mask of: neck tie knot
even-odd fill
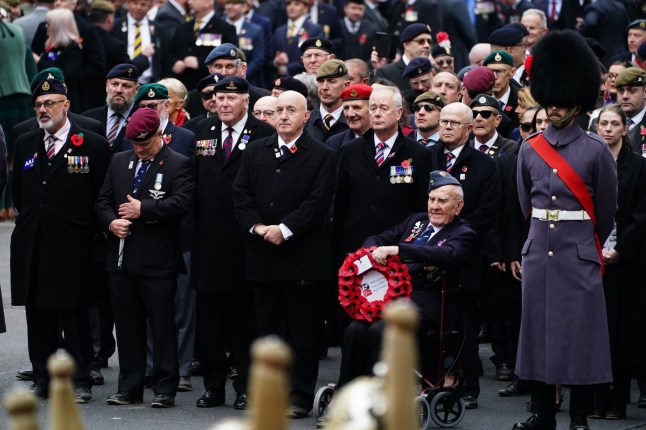
[[[453,153],[449,152],[448,152],[444,155],[446,155],[446,170],[448,173],[451,169],[453,164],[453,160],[455,157]]]

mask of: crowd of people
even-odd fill
[[[459,290],[452,305],[463,320],[464,345],[459,356],[465,408],[477,408],[482,368],[478,342],[491,341],[497,380],[510,381],[499,396],[531,395],[532,417],[514,429],[554,429],[561,385],[571,386],[571,430],[589,429],[586,417],[624,419],[632,378],[636,376],[642,393],[637,404],[646,408],[646,343],[636,319],[646,301],[641,266],[646,228],[646,115],[646,11],[640,1],[516,0],[319,1],[315,0],[167,0],[36,1],[0,0],[0,156],[9,168],[0,174],[0,220],[17,219],[11,243],[11,303],[26,306],[30,368],[18,373],[40,398],[48,396],[47,356],[63,345],[77,361],[76,401],[92,401],[92,385],[105,383],[101,371],[118,348],[119,388],[106,402],[117,406],[141,402],[146,385],[154,389],[153,407],[172,407],[177,392],[192,390],[191,374],[203,376],[204,392],[195,406],[207,408],[224,404],[226,379],[234,377],[235,409],[246,409],[250,343],[259,335],[278,334],[294,349],[288,417],[304,418],[312,409],[320,359],[329,344],[343,347],[338,387],[372,370],[382,325],[351,321],[337,301],[337,274],[347,255],[364,246],[378,246],[371,257],[380,264],[394,254],[411,264],[413,299],[422,310],[424,332],[437,325],[436,279],[422,262],[436,263]]]

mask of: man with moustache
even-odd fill
[[[343,145],[348,142],[364,135],[371,128],[369,113],[369,105],[368,100],[373,90],[370,86],[363,84],[350,85],[339,95],[343,103],[343,114],[348,125],[348,130],[330,137],[327,142],[328,146],[333,149],[338,156]]]
[[[414,115],[414,121],[416,129],[414,140],[423,145],[430,148],[440,141],[440,127],[439,122],[440,112],[446,104],[446,100],[440,94],[433,92],[425,92],[417,97],[414,101],[413,105]]]
[[[312,111],[307,124],[307,129],[312,138],[324,142],[332,136],[347,130],[348,126],[343,115],[343,105],[340,96],[342,92],[349,84],[347,73],[347,69],[341,60],[332,59],[325,62],[318,70],[316,80],[320,102],[320,106]]]
[[[225,401],[225,388],[229,365],[226,352],[228,346],[233,364],[239,375],[232,383],[237,396],[233,403],[234,409],[243,410],[247,405],[247,386],[251,343],[255,337],[254,298],[252,286],[244,280],[245,264],[244,233],[239,227],[233,205],[232,184],[239,170],[244,151],[257,140],[273,135],[276,129],[248,114],[249,84],[244,79],[231,75],[219,81],[214,87],[219,106],[219,117],[205,120],[199,124],[196,135],[197,155],[195,163],[196,176],[196,196],[194,208],[195,234],[193,245],[191,273],[194,287],[197,291],[196,324],[197,350],[203,374],[205,393],[197,400],[196,407],[207,408],[222,405]]]
[[[40,128],[21,135],[16,142],[13,175],[13,197],[18,214],[11,241],[11,272],[12,302],[13,306],[26,306],[27,332],[27,344],[33,371],[33,383],[31,390],[40,398],[48,397],[49,379],[46,360],[59,348],[60,326],[63,333],[63,345],[76,361],[75,386],[75,400],[79,403],[88,403],[92,398],[90,373],[93,359],[93,345],[90,330],[90,310],[95,301],[93,248],[97,225],[93,207],[109,162],[109,150],[104,138],[72,124],[67,118],[69,107],[64,84],[56,79],[43,79],[35,88],[32,97],[37,120]]]

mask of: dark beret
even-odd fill
[[[438,108],[443,108],[447,104],[445,98],[441,94],[434,92],[428,91],[430,92],[425,92],[421,94],[414,100],[413,105],[422,102],[427,102],[434,105],[440,107]]]
[[[106,77],[108,79],[116,78],[133,81],[137,82],[139,78],[139,72],[137,68],[131,64],[126,63],[122,63],[115,66],[109,71]]]
[[[67,95],[66,91],[66,87],[64,83],[58,80],[54,79],[48,79],[44,80],[36,85],[33,91],[32,97],[32,101],[35,101],[36,98],[42,95],[52,94],[56,94]]]
[[[224,43],[211,50],[204,62],[205,65],[208,64],[217,59],[233,59],[231,60],[239,59],[238,48],[234,45],[230,43]]]
[[[481,107],[491,107],[495,109],[499,112],[500,110],[500,106],[499,101],[490,95],[484,94],[479,94],[475,97],[474,97],[470,104],[470,108]]]
[[[632,86],[642,86],[646,85],[646,73],[643,69],[636,67],[629,67],[620,72],[615,81],[615,87]]]
[[[197,87],[197,91],[200,92],[205,88],[209,86],[216,85],[219,81],[225,77],[225,76],[219,73],[212,73],[207,76],[199,81]]]
[[[236,93],[249,94],[249,83],[245,79],[238,76],[226,76],[225,78],[220,80],[215,86],[214,91],[218,93],[222,92],[227,93]]]
[[[167,89],[164,85],[156,83],[151,83],[140,86],[137,92],[134,101],[135,107],[140,101],[145,100],[166,100],[169,98]]]
[[[363,4],[361,5],[365,4],[365,1],[363,0],[346,0],[346,4],[348,3]]]
[[[347,75],[348,71],[343,61],[336,59],[328,60],[322,64],[317,72],[316,77],[317,81],[321,79],[328,78],[336,78],[341,77]]]
[[[445,171],[439,170],[435,170],[430,173],[429,187],[428,190],[429,192],[435,189],[445,186],[449,185],[462,186],[458,180],[449,173]]]
[[[50,67],[52,68],[47,68],[35,74],[30,83],[30,88],[32,93],[34,92],[36,85],[46,80],[50,79],[54,79],[59,81],[65,83],[64,75],[61,69],[54,67]]]
[[[285,76],[277,79],[274,83],[273,88],[274,88],[286,91],[292,90],[297,92],[308,98],[308,90],[305,84],[299,80],[295,78],[289,76]]]
[[[425,57],[417,57],[412,59],[406,67],[402,75],[402,77],[410,79],[411,78],[423,75],[429,73],[432,69],[432,65],[429,59]]]
[[[431,54],[433,58],[444,56],[452,56],[450,49],[439,45],[434,45],[431,49]]]
[[[425,24],[415,23],[410,25],[403,30],[400,35],[400,42],[404,43],[413,39],[421,34],[427,34],[431,35],[432,34],[430,26]]]
[[[520,44],[524,36],[523,32],[518,28],[514,26],[507,25],[491,33],[488,39],[488,43],[493,45],[504,46],[514,46]]]
[[[485,66],[479,66],[468,72],[464,77],[463,82],[464,87],[469,91],[476,94],[481,93],[487,93],[491,91],[495,83],[495,75],[491,69]]]
[[[309,49],[320,49],[329,53],[330,54],[334,53],[335,48],[331,41],[325,38],[311,38],[306,40],[301,44],[299,48],[302,53]]]
[[[131,116],[126,128],[126,137],[132,141],[137,142],[141,142],[149,139],[158,132],[160,125],[160,119],[157,113],[151,109],[138,109]]]
[[[529,34],[529,32],[526,26],[519,22],[514,22],[516,23],[511,23],[506,25],[505,27],[511,27],[515,28],[519,30],[523,33],[523,36],[528,36]]]
[[[633,21],[626,27],[626,31],[630,30],[631,29],[638,29],[646,31],[646,19],[638,19]]]
[[[485,66],[489,64],[506,64],[513,67],[514,63],[513,57],[510,53],[501,50],[497,50],[492,52],[484,59],[483,64]]]
[[[356,84],[350,86],[342,91],[340,98],[345,101],[346,100],[368,100],[373,90],[371,86],[364,84]]]

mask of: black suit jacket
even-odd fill
[[[133,183],[138,160],[134,151],[126,151],[114,155],[95,205],[100,226],[108,238],[108,250],[106,267],[109,272],[120,272],[139,276],[171,278],[176,276],[184,266],[179,241],[180,218],[188,213],[193,199],[194,179],[191,160],[163,145],[142,179],[138,192],[133,194]],[[110,222],[118,218],[118,208],[120,204],[127,202],[127,194],[141,201],[141,217],[132,221],[130,232],[124,243],[122,270],[117,267],[120,240],[109,229]],[[157,191],[165,193],[157,200],[153,196],[157,182],[162,186]]]
[[[225,160],[221,150],[222,137],[221,132],[222,123],[216,118],[210,118],[202,122],[198,127],[196,140],[217,139],[219,146],[214,155],[199,153],[195,160],[196,182],[196,191],[194,211],[195,228],[199,233],[194,239],[192,258],[192,283],[197,290],[205,292],[232,293],[250,292],[249,284],[243,283],[245,268],[245,235],[234,212],[232,184],[238,172],[245,151],[259,140],[275,134],[274,128],[250,115],[244,127],[247,132],[240,136],[229,158]],[[247,143],[241,145],[245,135],[248,136]]]
[[[646,131],[641,131],[646,129],[646,116],[645,114],[640,123],[636,125],[629,131],[629,135],[631,139],[633,145],[633,149],[637,154],[642,155],[645,142],[646,144]],[[596,120],[595,125],[592,131],[596,132]]]
[[[306,129],[313,139],[326,143],[330,137],[348,130],[347,122],[346,121],[343,112],[329,130],[326,129],[320,114],[319,105],[313,109],[306,125]]]
[[[389,19],[390,29],[398,38],[402,30],[411,24],[417,22],[426,24],[430,26],[432,31],[433,40],[437,40],[437,33],[444,30],[443,14],[437,0],[418,0],[409,8],[404,1],[397,0],[389,3],[380,1],[379,6],[381,14]],[[409,14],[408,9],[412,9],[413,15]],[[415,13],[417,19],[412,19]]]
[[[398,62],[392,63],[386,65],[380,68],[376,72],[375,77],[380,78],[384,78],[392,82],[402,91],[410,89],[409,80],[402,77],[404,71],[406,66],[402,58]]]
[[[548,21],[548,27],[550,30],[559,29],[576,29],[577,19],[578,18],[583,16],[583,9],[578,0],[563,0],[561,9],[555,20],[553,21],[549,19],[551,3],[549,0],[533,0],[534,6],[545,13]]]
[[[167,2],[160,8],[155,18],[155,21],[166,29],[171,40],[174,36],[175,31],[178,26],[186,22],[186,18],[184,14],[179,10],[175,6],[169,2]]]
[[[101,136],[105,136],[105,127],[100,121],[70,112],[68,112],[68,118],[70,122],[77,125],[81,128],[97,134]],[[11,141],[15,143],[21,135],[40,128],[35,117],[33,117],[14,126],[11,132]]]
[[[208,117],[207,116],[206,112],[205,112],[200,115],[194,117],[190,120],[186,122],[182,125],[182,128],[184,128],[196,134],[199,123],[200,122]]]
[[[274,135],[250,145],[244,152],[240,169],[233,185],[235,211],[246,237],[246,280],[253,281],[330,281],[337,277],[333,267],[331,246],[326,226],[326,216],[334,192],[335,176],[334,154],[326,145],[313,139],[305,130],[295,143],[297,150],[278,158],[274,155],[278,149],[278,136]],[[260,224],[275,225],[283,223],[293,232],[293,236],[280,246],[273,245],[256,235],[249,232],[254,225]]]
[[[44,130],[36,129],[20,135],[15,145],[13,179],[12,187],[14,204],[18,210],[11,246],[11,275],[12,303],[16,306],[25,305],[27,301],[41,307],[63,310],[77,310],[88,309],[94,304],[93,238],[97,231],[94,203],[102,183],[109,161],[108,145],[103,137],[72,124],[66,142],[52,161],[47,159],[44,142]],[[70,163],[75,163],[77,156],[85,157],[89,171],[85,173],[69,171]],[[84,134],[81,146],[72,145],[71,136]]]
[[[107,119],[108,109],[107,105],[106,105],[87,111],[82,114],[85,117],[93,119],[101,123],[101,135],[105,137],[107,134]],[[111,148],[111,153],[119,152],[123,150],[123,143],[125,136],[125,132],[129,117],[128,117],[126,121],[117,135],[114,143]],[[131,115],[134,111],[134,107],[131,111]]]
[[[470,20],[465,1],[461,0],[438,0],[443,16],[443,30],[449,34],[451,45],[451,53],[454,58],[455,66],[455,70],[458,71],[470,64],[468,55],[472,47],[477,43],[477,39],[475,29]]]
[[[363,18],[360,23],[359,28],[355,34],[351,33],[347,28],[344,21],[340,21],[342,34],[344,53],[345,57],[336,57],[348,59],[355,58],[364,60],[369,59],[374,45],[376,32],[378,31],[377,25]]]
[[[512,140],[503,137],[499,134],[497,138],[494,143],[486,154],[497,161],[501,155],[512,153],[516,152],[518,148],[518,143]],[[480,143],[474,139],[469,142],[470,147],[474,148],[477,150],[479,149]]]
[[[105,55],[106,67],[107,72],[117,65],[125,63],[132,63],[127,52],[127,46],[123,41],[118,39],[100,27],[96,26],[97,34],[103,46]],[[92,85],[88,87],[88,109],[99,107],[105,104],[106,94],[105,85]]]
[[[628,14],[623,4],[617,1],[611,0],[598,0],[584,7],[583,12],[583,22],[578,31],[585,37],[589,37],[598,41],[606,49],[606,55],[601,58],[601,62],[607,67],[609,66],[610,58],[622,52],[626,51],[626,33],[625,29],[629,22]]]

